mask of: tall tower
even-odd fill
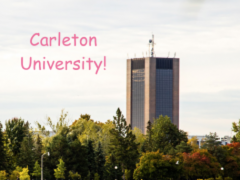
[[[158,118],[161,115],[165,116],[165,115],[169,116],[173,124],[175,124],[179,129],[179,58],[171,58],[149,57],[141,58],[127,59],[127,123],[132,125],[133,128],[137,127],[142,130],[145,135],[146,131],[147,123],[149,120],[153,123],[154,118]],[[155,51],[152,48],[152,57]]]

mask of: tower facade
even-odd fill
[[[127,59],[127,115],[126,119],[128,124],[131,124],[133,128],[137,127],[142,130],[145,135],[146,132],[147,123],[149,120],[153,123],[153,120],[161,115],[170,117],[171,121],[179,128],[179,58],[167,58],[149,57],[141,58]]]

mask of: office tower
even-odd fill
[[[145,135],[146,131],[147,123],[149,120],[153,123],[154,118],[158,118],[161,115],[165,116],[165,115],[169,116],[172,122],[179,128],[179,58],[170,58],[148,57],[145,58],[139,58],[127,59],[127,124],[131,123],[132,128],[137,127],[142,130]]]

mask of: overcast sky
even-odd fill
[[[31,122],[34,127],[34,121],[46,122],[46,116],[50,116],[56,122],[62,108],[69,112],[69,120],[73,121],[79,118],[80,114],[90,113],[92,119],[104,122],[112,118],[118,107],[126,114],[126,57],[140,57],[148,51],[148,41],[154,32],[156,45],[155,47],[156,55],[162,57],[173,56],[175,52],[180,60],[180,128],[192,135],[204,135],[210,132],[216,132],[220,135],[231,135],[231,122],[237,122],[240,117],[240,63],[239,59],[240,55],[240,0],[234,0],[229,1],[223,0],[176,0],[166,1],[152,0],[148,1],[138,0],[128,1],[98,0],[92,1],[83,0],[79,1],[75,0],[19,0],[15,1],[1,1],[0,13],[0,119],[2,123],[14,117],[21,117]],[[21,56],[27,61],[31,57],[36,60],[43,60],[44,56],[48,61],[59,60],[82,60],[82,57],[90,58],[96,61],[101,61],[105,55],[107,59],[106,70],[100,69],[97,76],[94,70],[81,70],[75,71],[70,69],[61,71],[55,70],[30,70],[26,71],[21,68]],[[97,47],[76,46],[60,47],[55,44],[51,47],[31,46],[30,39],[34,33],[40,33],[41,37],[45,36],[49,37],[56,36],[59,31],[64,36],[70,37],[75,34],[80,37],[96,36],[97,40]]]

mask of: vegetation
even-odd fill
[[[65,179],[65,173],[66,169],[64,161],[61,159],[59,159],[59,164],[58,164],[56,169],[54,169],[54,173],[55,171],[54,175],[56,179]]]
[[[201,149],[197,143],[197,138],[187,139],[187,133],[177,128],[167,116],[160,116],[156,119],[148,122],[146,136],[136,126],[132,129],[131,125],[127,123],[119,107],[112,121],[108,120],[104,123],[94,121],[89,114],[83,114],[70,125],[67,117],[68,113],[62,110],[58,120],[55,124],[50,118],[47,118],[47,127],[36,121],[37,129],[33,130],[28,122],[20,118],[16,118],[6,121],[4,130],[0,123],[0,180],[16,180],[19,176],[20,180],[40,179],[41,175],[41,154],[49,152],[50,156],[44,155],[44,179],[101,180],[134,180],[146,179],[150,180],[171,179],[177,179],[186,180],[190,179],[233,180],[240,178],[240,121],[237,123],[233,123],[233,130],[236,134],[232,139],[231,144],[225,145],[220,145],[217,133],[209,133],[201,143]],[[49,127],[54,134],[50,135]]]

